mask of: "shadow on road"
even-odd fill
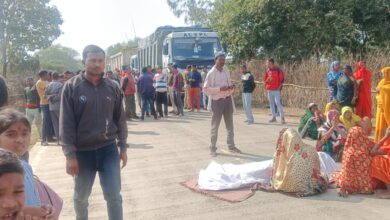
[[[154,147],[152,145],[148,144],[129,144],[129,148],[132,149],[153,149]]]
[[[294,126],[296,127],[300,124],[292,122],[291,123],[289,122],[285,123],[287,124],[282,124],[278,122],[276,123],[259,122],[256,122],[252,125],[258,125],[271,126],[284,127],[288,127],[288,126],[292,127]]]
[[[140,135],[151,135],[155,136],[160,135],[159,133],[152,131],[130,131],[132,130],[128,131],[129,134]]]
[[[364,199],[369,198],[376,198],[372,195],[350,195],[346,198],[338,196],[338,192],[337,189],[328,189],[327,191],[319,195],[315,196],[311,196],[302,198],[302,199],[320,201],[333,201],[349,203],[361,203]]]

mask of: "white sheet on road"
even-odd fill
[[[320,166],[321,172],[327,175],[328,179],[330,179],[330,175],[334,172],[338,170],[338,167],[334,160],[328,154],[324,152],[318,152],[319,157],[320,161]]]
[[[219,190],[236,189],[249,184],[258,183],[266,184],[270,183],[273,163],[273,159],[269,160],[238,165],[232,164],[224,164],[220,165],[214,161],[211,162],[205,170],[201,170],[199,174],[198,183],[200,189],[207,190]],[[330,156],[323,152],[319,152],[320,163],[321,167],[321,172],[329,176],[332,173],[337,169],[336,163],[334,161]]]

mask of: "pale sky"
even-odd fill
[[[143,38],[151,34],[157,27],[166,25],[179,26],[185,26],[184,19],[175,17],[168,6],[165,0],[52,0],[51,4],[56,5],[62,15],[64,22],[61,28],[63,34],[53,43],[59,43],[64,46],[74,48],[80,53],[87,44],[95,44],[105,49],[109,46],[118,42],[126,41],[126,39],[133,39],[135,36]],[[132,20],[135,28],[135,35],[133,30]]]

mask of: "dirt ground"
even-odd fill
[[[372,195],[353,195],[348,198],[339,198],[335,189],[329,189],[326,193],[316,196],[304,198],[294,198],[278,193],[268,193],[259,191],[252,197],[241,203],[230,203],[192,192],[178,184],[186,179],[197,176],[200,170],[205,168],[213,160],[219,163],[232,163],[239,164],[272,158],[278,133],[284,126],[279,123],[269,124],[269,110],[255,110],[255,124],[247,126],[244,122],[244,115],[241,110],[234,116],[235,124],[235,140],[237,145],[244,153],[240,155],[228,153],[226,145],[226,134],[223,122],[219,131],[218,150],[220,154],[215,158],[210,158],[209,151],[210,113],[204,111],[199,113],[188,113],[182,118],[172,117],[155,121],[148,117],[145,122],[135,121],[128,121],[129,135],[127,140],[130,144],[128,165],[122,170],[122,190],[124,214],[125,219],[279,219],[330,219],[334,220],[343,219],[390,219],[389,214],[390,200],[381,200]],[[36,144],[32,150],[30,161],[36,174],[45,182],[51,186],[64,200],[64,207],[61,214],[61,219],[75,219],[74,215],[72,198],[73,190],[73,179],[65,173],[65,160],[60,147],[54,145],[46,147]],[[89,213],[90,219],[107,219],[106,206],[97,178],[90,200]],[[288,109],[287,126],[296,128],[298,119],[299,111]]]

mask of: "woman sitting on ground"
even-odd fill
[[[384,136],[374,147],[371,151],[371,155],[375,156],[374,157],[371,163],[370,170],[369,169],[370,174],[373,179],[378,180],[386,185],[387,190],[377,193],[380,198],[390,199],[390,126],[389,129],[388,127]]]
[[[301,117],[300,122],[298,129],[302,138],[306,137],[304,136],[309,136],[311,139],[316,140],[318,139],[318,128],[322,125],[325,120],[325,118],[323,114],[318,110],[318,106],[314,103],[310,103],[308,107],[305,111],[305,114]]]
[[[326,152],[328,154],[337,162],[341,161],[341,159],[343,148],[347,135],[347,131],[343,124],[339,123],[339,112],[335,110],[330,110],[327,115],[327,121],[318,129],[319,133],[319,136],[317,144],[317,150]]]
[[[278,138],[276,151],[274,155],[271,183],[272,188],[276,190],[294,194],[297,196],[308,196],[320,193],[327,189],[327,178],[321,175],[320,168],[320,160],[315,148],[304,143],[297,132],[292,129],[283,129]]]
[[[332,100],[332,101],[326,104],[324,115],[326,116],[329,112],[331,110],[336,110],[340,112],[340,106],[338,101],[336,100]]]
[[[334,180],[336,184],[339,188],[339,195],[345,197],[349,194],[369,194],[374,192],[372,185],[372,180],[369,174],[369,169],[371,162],[372,158],[370,154],[371,149],[374,147],[375,143],[367,137],[366,133],[361,127],[355,126],[350,129],[344,148],[343,156],[342,161],[342,169],[332,175],[332,180]]]
[[[368,117],[364,117],[363,119],[354,113],[351,107],[347,106],[346,106],[342,108],[342,113],[340,117],[340,121],[348,130],[353,127],[356,126],[357,126],[361,127],[369,133],[366,134],[370,134],[372,129],[371,123],[369,118]]]
[[[373,178],[384,182],[388,187],[388,191],[386,191],[384,195],[390,195],[390,183],[390,161],[387,157],[379,156],[375,156],[373,160],[373,155],[382,155],[390,153],[390,148],[385,146],[386,141],[390,135],[390,128],[385,137],[377,144],[367,136],[366,131],[361,127],[355,126],[350,129],[344,149],[343,155],[342,166],[341,170],[332,174],[332,180],[334,180],[337,186],[340,187],[339,191],[339,195],[345,197],[349,194],[370,194],[374,192],[373,182]]]

